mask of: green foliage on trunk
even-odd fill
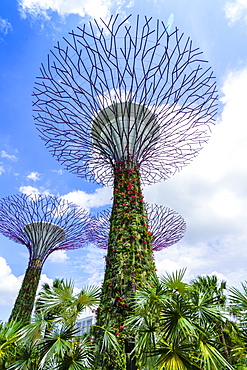
[[[100,329],[96,329],[95,333],[96,341],[101,342],[101,353],[97,362],[96,369],[113,369],[118,370],[135,367],[133,363],[130,359],[130,353],[133,348],[134,342],[134,338],[129,336],[124,327],[124,322],[133,311],[134,296],[136,291],[144,287],[149,281],[155,270],[152,247],[152,235],[148,229],[147,218],[143,198],[138,167],[130,162],[119,162],[115,168],[114,195],[114,200],[111,218],[111,223],[108,244],[108,252],[106,258],[106,265],[105,276],[102,289],[102,296],[97,316],[97,326],[113,330],[122,352],[121,356],[116,353],[104,351],[105,342],[103,338],[103,331],[100,335]]]
[[[37,260],[33,260],[29,265],[27,269],[23,280],[22,285],[16,300],[10,316],[9,321],[17,321],[21,322],[25,324],[29,323],[31,316],[35,300],[37,290],[40,279],[41,271],[41,266],[40,268],[41,261]]]

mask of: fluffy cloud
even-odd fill
[[[12,305],[16,296],[21,285],[22,277],[17,278],[17,277],[12,274],[11,269],[8,265],[6,261],[3,257],[0,257],[0,304],[3,305]]]
[[[41,15],[47,19],[50,19],[49,13],[50,11],[57,12],[60,16],[65,17],[71,14],[75,14],[81,17],[88,16],[97,19],[102,18],[106,19],[110,16],[112,7],[115,6],[119,7],[126,1],[122,0],[113,1],[111,0],[72,0],[68,1],[60,0],[19,0],[19,4],[22,17],[26,17],[27,13],[35,17],[36,17]]]
[[[40,174],[37,172],[31,172],[27,177],[27,179],[35,181],[40,180]]]
[[[76,204],[88,210],[95,207],[99,207],[111,204],[112,190],[111,188],[106,187],[104,188],[100,188],[96,189],[95,193],[91,194],[89,194],[81,190],[73,191],[63,196],[62,197],[62,198],[67,200],[68,201]]]
[[[50,255],[47,260],[53,263],[63,263],[70,259],[69,258],[65,250],[59,250],[55,251],[51,254]]]
[[[0,33],[3,33],[4,35],[8,35],[7,34],[12,28],[12,26],[10,22],[7,22],[9,21],[0,17]]]
[[[224,8],[226,17],[229,19],[229,23],[232,24],[239,20],[243,19],[247,24],[247,1],[245,0],[236,0],[234,1],[227,1],[225,6]]]
[[[27,195],[35,195],[40,194],[47,195],[51,195],[49,191],[50,190],[46,190],[42,188],[41,189],[31,186],[21,186],[19,189],[20,192]]]
[[[0,257],[0,305],[5,306],[11,306],[13,305],[18,293],[22,283],[24,276],[25,275],[22,275],[18,277],[13,274],[10,267],[9,266],[6,261],[3,257]],[[51,283],[53,279],[49,279],[45,274],[42,274],[38,290],[41,288],[42,284],[47,283]]]
[[[6,158],[12,161],[17,161],[17,157],[15,155],[11,155],[9,154],[4,150],[1,151],[1,156],[2,158]]]
[[[112,190],[113,189],[106,187],[102,188],[98,188],[94,193],[90,194],[80,190],[70,192],[70,193],[61,196],[61,198],[73,203],[88,210],[91,208],[95,208],[111,204]],[[27,186],[21,186],[19,189],[20,192],[27,195],[35,195],[39,194],[48,195],[52,195],[48,189],[34,187],[29,185]],[[38,180],[38,175],[36,176],[37,173],[32,173],[29,175],[29,179],[32,178],[33,180],[37,177]]]

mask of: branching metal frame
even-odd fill
[[[0,233],[12,240],[18,243],[25,245],[29,251],[29,262],[35,260],[40,261],[40,268],[46,259],[53,251],[74,249],[84,247],[88,242],[88,233],[90,217],[86,211],[60,198],[42,195],[29,196],[22,194],[17,194],[0,199]],[[35,242],[28,237],[27,227],[29,229],[29,233],[36,234]],[[47,237],[47,232],[51,235]]]
[[[69,38],[58,44],[48,57],[47,65],[40,68],[41,76],[37,79],[34,91],[34,113],[37,127],[50,152],[71,172],[81,177],[106,185],[113,184],[113,169],[118,160],[122,160],[127,156],[139,166],[143,183],[153,183],[168,178],[190,162],[198,153],[210,136],[210,128],[217,110],[217,96],[215,78],[198,48],[194,48],[190,39],[179,33],[177,28],[169,34],[164,23],[150,18],[130,20],[130,16],[122,21],[117,17],[111,17],[108,23],[96,21],[85,25],[76,32],[71,32]],[[110,110],[116,121],[115,125],[106,125],[107,118],[106,107]],[[128,113],[132,107],[136,106],[136,117],[144,115],[139,123],[137,119],[131,120]],[[93,124],[101,129],[104,125],[105,135],[92,135]],[[120,154],[116,150],[116,136],[122,145]],[[128,118],[124,128],[123,123],[127,113]],[[129,147],[131,139],[133,144],[130,152]]]
[[[168,207],[161,205],[145,203],[145,207],[147,212],[147,218],[149,229],[152,234],[152,247],[153,251],[159,251],[163,249],[173,245],[178,242],[183,238],[186,231],[186,224],[184,220],[178,213]],[[110,224],[111,208],[104,210],[93,220],[94,226],[91,232],[91,242],[97,246],[102,249],[107,249],[108,245],[108,241],[110,226]]]

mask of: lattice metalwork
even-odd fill
[[[182,239],[185,233],[186,229],[186,224],[183,218],[176,212],[165,206],[161,205],[152,204],[146,203],[145,207],[147,211],[147,219],[150,231],[152,235],[152,247],[153,251],[159,251],[172,245],[178,242]],[[98,216],[93,219],[94,226],[92,227],[91,236],[91,241],[101,249],[107,249],[108,245],[108,241],[110,226],[111,208],[102,211]]]
[[[179,32],[177,28],[168,34],[165,24],[147,17],[134,20],[129,17],[121,21],[119,17],[111,17],[108,23],[95,21],[84,26],[73,32],[50,52],[46,66],[42,64],[40,77],[37,79],[34,91],[34,111],[36,123],[42,137],[51,153],[71,172],[81,177],[106,185],[113,183],[113,169],[117,161],[131,160],[139,167],[143,183],[152,183],[168,178],[192,160],[198,153],[209,137],[211,124],[214,120],[217,108],[217,96],[214,76],[198,48],[193,47],[191,40]]]
[[[40,268],[50,253],[56,250],[64,250],[80,248],[84,246],[88,243],[87,238],[90,217],[86,211],[60,198],[41,195],[29,196],[22,194],[17,194],[0,199],[0,232],[11,240],[24,245],[28,248],[30,256],[30,263],[34,261],[38,261]]]

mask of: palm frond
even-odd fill
[[[223,369],[221,370],[228,369],[233,370],[233,368],[229,363],[213,345],[209,343],[202,341],[201,340],[199,344],[200,352],[199,356],[200,358],[200,363],[203,369],[208,370],[216,370]]]
[[[186,270],[186,268],[184,268],[170,274],[168,273],[160,278],[160,282],[164,289],[165,288],[170,289],[170,290],[175,291],[182,295],[184,294],[188,285],[182,281],[184,277]]]
[[[87,343],[81,342],[80,343],[76,343],[74,347],[69,350],[71,351],[66,352],[63,359],[59,361],[58,362],[58,366],[57,364],[56,370],[85,370],[90,368],[92,364],[93,360],[93,354],[92,350],[90,350]]]
[[[154,368],[158,370],[166,369],[173,370],[186,370],[196,368],[200,369],[198,363],[198,358],[196,354],[196,349],[193,343],[189,343],[185,344],[181,337],[177,337],[172,341],[168,341],[164,339],[161,339],[153,353],[159,356]]]

